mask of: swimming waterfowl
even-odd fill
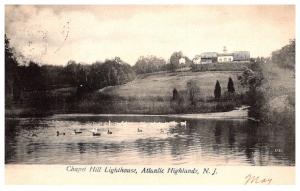
[[[138,128],[137,131],[139,132],[143,132],[141,131],[143,130]]]
[[[58,136],[62,134],[63,135],[65,135],[65,132],[61,133],[58,131],[56,131],[56,135]]]
[[[112,130],[111,132],[108,128],[107,134],[112,134]]]
[[[74,133],[77,134],[81,134],[83,132],[79,130],[77,130],[75,128]]]
[[[174,127],[175,125],[176,127],[177,123],[176,121],[173,121],[169,122],[170,126]]]
[[[182,126],[186,126],[187,122],[185,120],[184,122],[180,122],[181,127]]]
[[[101,133],[93,132],[93,136],[101,136]]]
[[[92,131],[92,135],[95,136],[102,136],[100,135],[102,134],[97,131],[99,130],[94,128]]]

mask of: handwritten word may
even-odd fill
[[[264,177],[256,176],[250,174],[246,176],[245,179],[245,185],[254,184],[263,184],[268,185],[272,182],[272,178],[268,178]]]

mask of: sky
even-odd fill
[[[148,5],[102,5],[85,6],[79,5],[75,6],[67,5],[41,5],[37,6],[31,5],[18,6],[14,5],[5,5],[5,32],[15,50],[26,58],[43,64],[64,65],[70,60],[90,64],[96,61],[103,61],[117,56],[132,66],[140,56],[154,55],[168,60],[174,51],[181,51],[192,60],[196,54],[209,51],[222,52],[225,45],[228,52],[235,51],[250,51],[251,57],[264,56],[270,56],[271,52],[289,43],[289,40],[295,38],[295,6],[274,5],[238,6],[178,5],[160,6]]]

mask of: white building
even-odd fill
[[[183,57],[182,56],[179,60],[179,64],[185,64],[186,63],[186,59]]]
[[[196,64],[205,64],[220,63],[224,63],[239,62],[237,63],[244,62],[249,62],[250,60],[250,52],[248,51],[236,51],[229,53],[228,53],[226,48],[224,45],[223,52],[224,53],[210,52],[204,52],[199,55],[196,55],[193,60],[193,63]]]
[[[221,63],[228,62],[232,62],[233,60],[233,54],[231,53],[221,53],[223,54],[218,54],[218,62]]]

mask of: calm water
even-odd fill
[[[118,165],[122,164],[155,165],[161,164],[168,165],[194,164],[205,165],[295,165],[295,145],[294,130],[286,130],[271,128],[267,128],[248,120],[187,120],[186,126],[176,123],[184,120],[166,117],[147,117],[135,116],[119,117],[88,116],[84,115],[70,116],[56,115],[51,117],[41,118],[28,118],[6,119],[5,136],[5,164],[103,164]],[[92,133],[96,129],[102,136],[93,136]],[[75,134],[74,129],[82,131],[82,134]],[[113,134],[107,134],[108,128]],[[57,136],[57,130],[62,134]],[[138,132],[139,128],[143,132]]]

